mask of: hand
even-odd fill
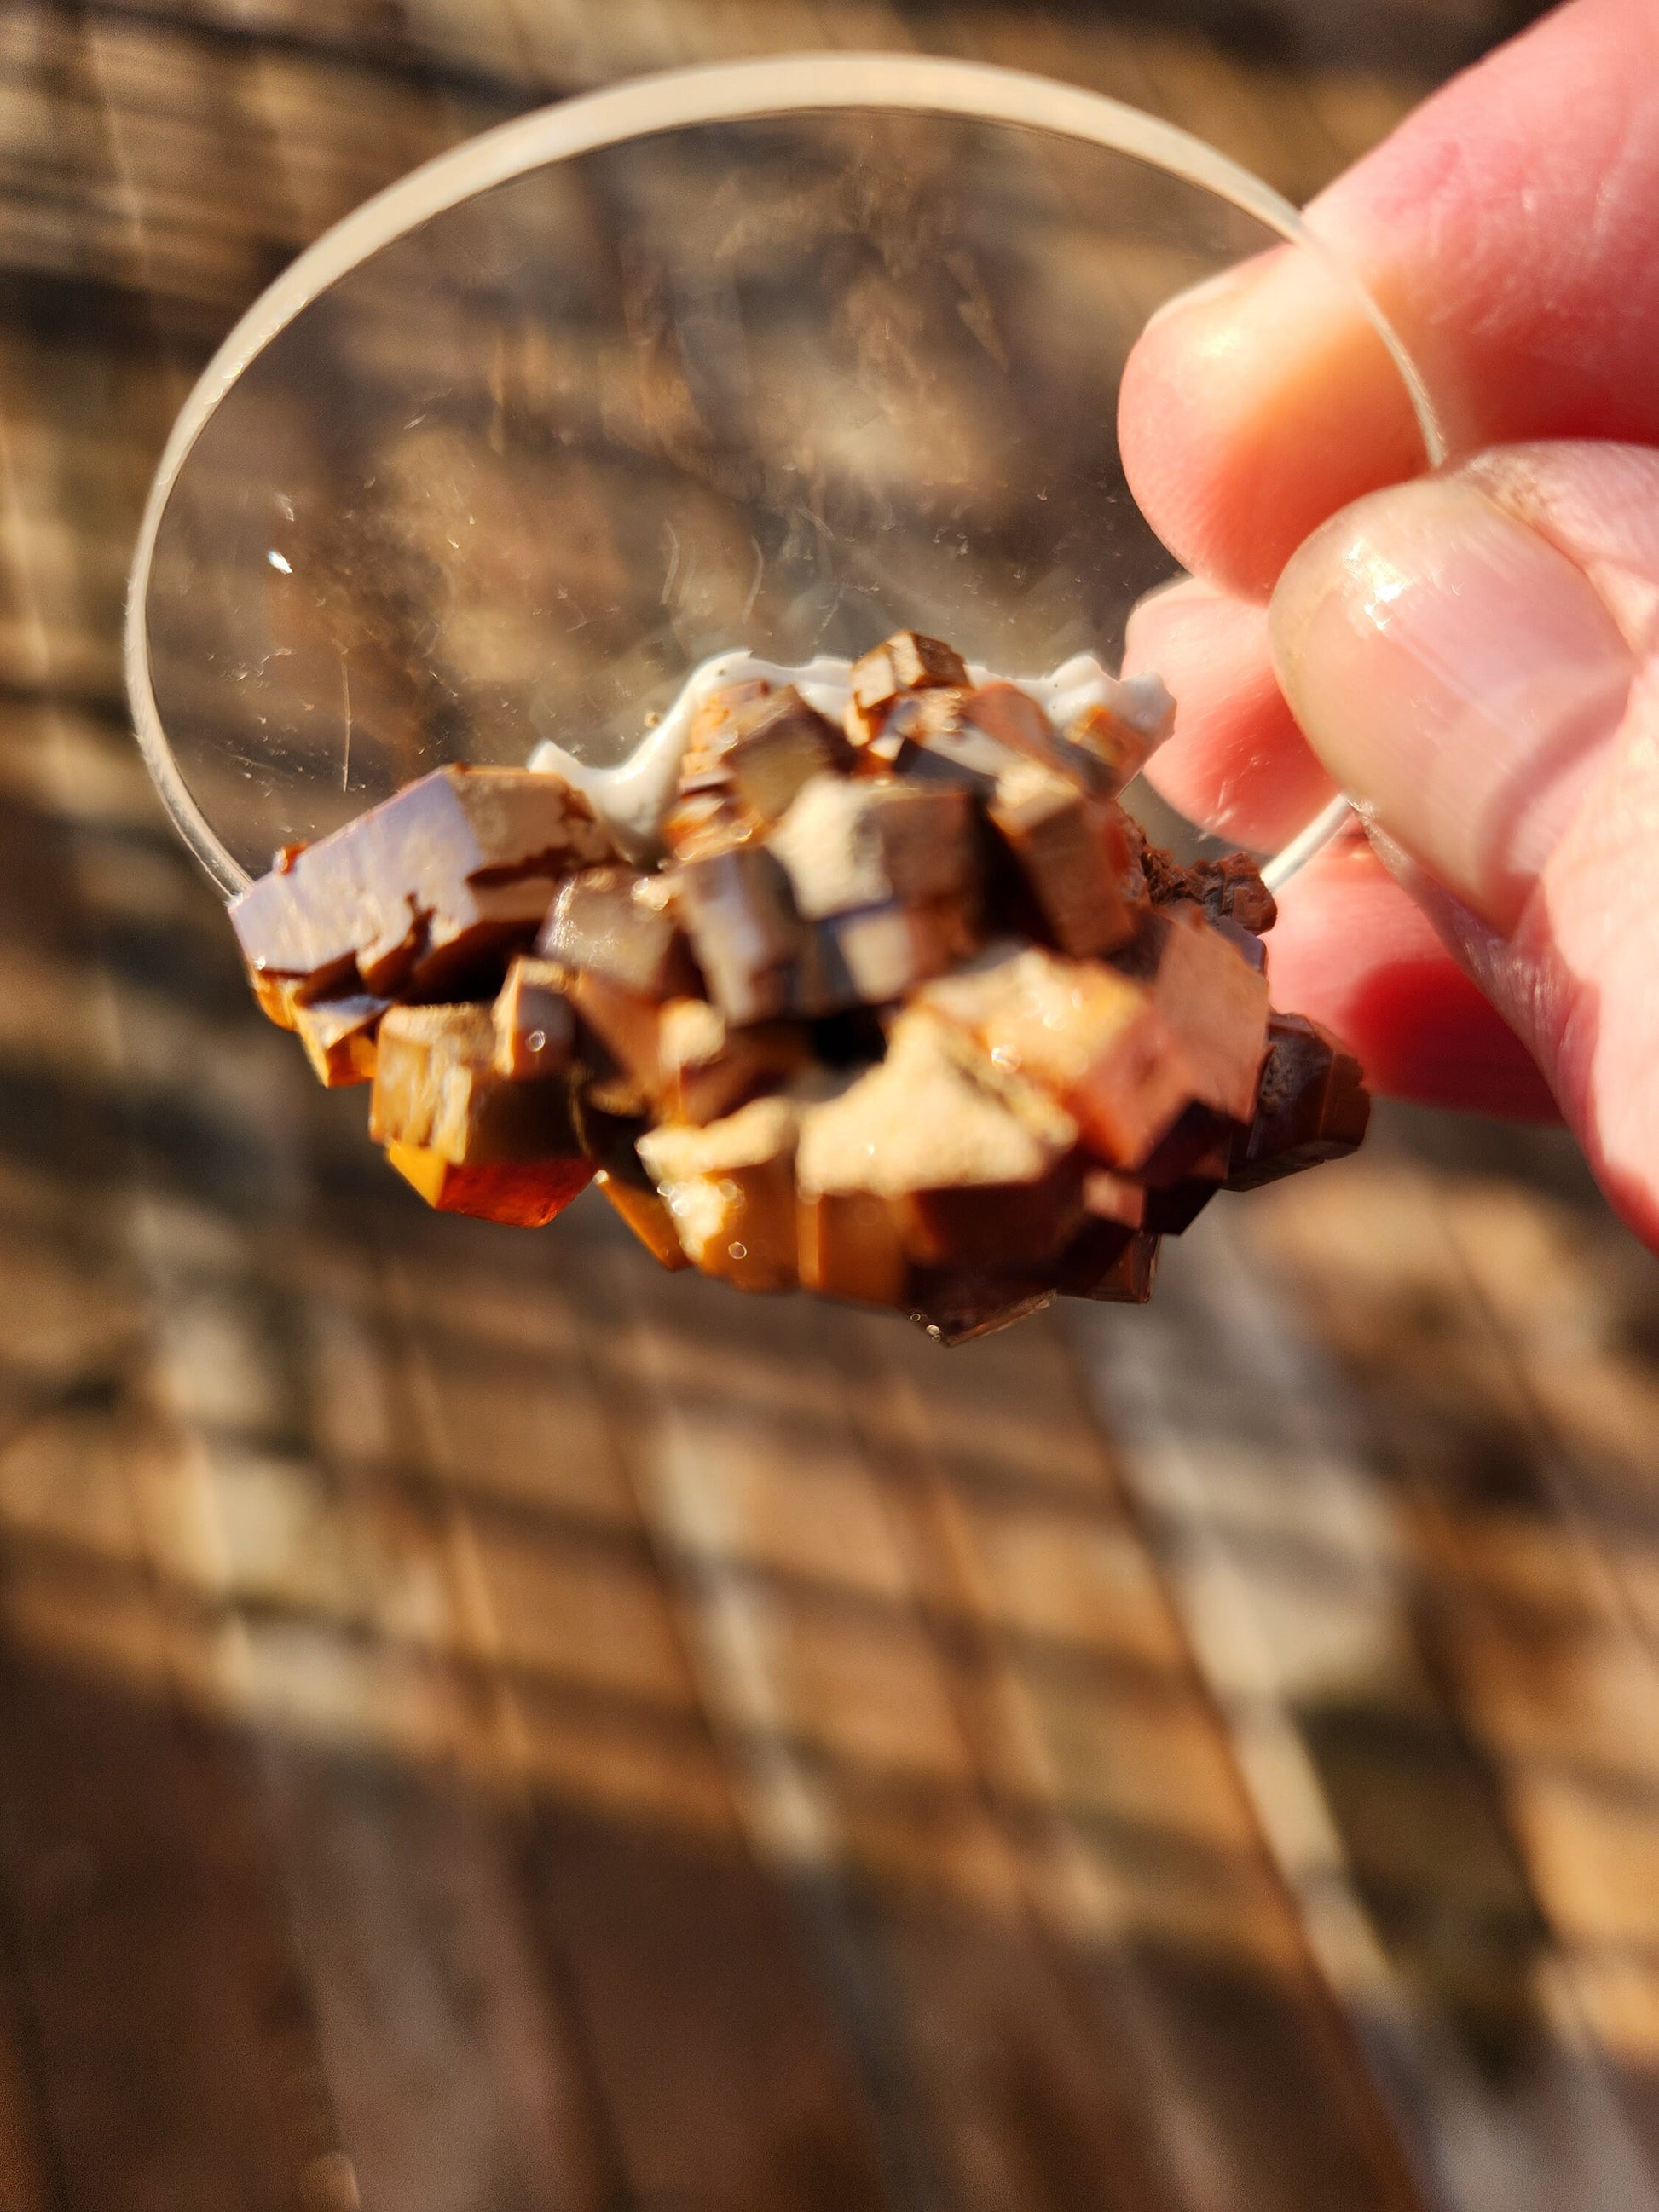
[[[1360,802],[1372,840],[1337,846],[1288,887],[1270,951],[1276,999],[1339,1030],[1382,1089],[1449,1104],[1540,1116],[1558,1102],[1614,1204],[1638,1234],[1659,1248],[1659,9],[1651,0],[1575,0],[1436,96],[1313,204],[1310,220],[1380,301],[1430,381],[1453,446],[1446,471],[1407,483],[1421,454],[1401,384],[1370,328],[1287,250],[1168,310],[1142,336],[1123,380],[1120,434],[1131,483],[1150,520],[1194,577],[1146,602],[1131,622],[1128,665],[1161,670],[1182,703],[1176,734],[1154,763],[1157,784],[1183,811],[1246,842],[1275,842],[1339,787]]]

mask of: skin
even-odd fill
[[[1626,1221],[1659,1249],[1659,11],[1650,0],[1573,0],[1439,93],[1312,205],[1309,216],[1381,301],[1425,374],[1449,438],[1448,468],[1427,481],[1405,392],[1375,335],[1334,289],[1286,252],[1166,311],[1148,327],[1127,369],[1119,408],[1122,450],[1137,499],[1194,579],[1145,602],[1131,624],[1127,667],[1161,670],[1182,705],[1176,736],[1155,761],[1155,781],[1176,805],[1241,841],[1272,844],[1335,787],[1358,800],[1370,838],[1337,848],[1289,886],[1271,952],[1276,999],[1329,1024],[1358,1050],[1379,1088],[1435,1103],[1532,1117],[1565,1115]]]

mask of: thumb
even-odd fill
[[[1457,955],[1534,1053],[1611,1197],[1637,1232],[1659,1246],[1659,451],[1608,444],[1555,444],[1494,450],[1450,474],[1370,495],[1325,525],[1290,562],[1272,602],[1273,650],[1287,698],[1323,765],[1359,805],[1382,848]]]

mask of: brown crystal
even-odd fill
[[[1356,1149],[1364,1135],[1370,1109],[1359,1062],[1322,1028],[1304,1017],[1273,1013],[1269,1023],[1269,1047],[1253,1121],[1236,1141],[1226,1184],[1234,1190],[1252,1188],[1321,1162],[1345,1156]]]
[[[231,903],[230,915],[246,958],[256,976],[290,980],[299,1002],[348,989],[354,971],[362,988],[376,995],[429,997],[533,934],[562,875],[609,856],[610,841],[585,800],[556,776],[513,769],[451,767],[435,771],[297,855],[287,867],[259,879]]]
[[[344,996],[291,1004],[286,1025],[297,1032],[313,1071],[325,1088],[371,1082],[375,1073],[377,1027],[392,1002],[371,994],[354,994]]]
[[[690,956],[673,906],[671,884],[659,874],[645,875],[621,866],[609,866],[583,871],[562,884],[537,937],[537,954],[573,969],[590,970],[633,994],[656,1000],[682,995],[696,987]]]
[[[375,1142],[426,1150],[458,1166],[526,1164],[580,1153],[567,1085],[560,1079],[526,1083],[503,1078],[495,1066],[495,1025],[489,1006],[467,1003],[391,1009],[380,1024],[369,1130]]]
[[[664,1127],[649,1131],[639,1139],[638,1154],[666,1205],[683,1248],[694,1265],[744,1290],[768,1291],[793,1287],[797,1281],[794,1163],[797,1115],[788,1102],[774,1097],[760,1099],[704,1127]]]
[[[504,1078],[514,1081],[537,1080],[563,1073],[570,1065],[575,1033],[574,1014],[564,991],[568,972],[553,962],[521,956],[513,961],[493,1008],[495,1070]]]

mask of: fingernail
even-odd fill
[[[1201,310],[1236,299],[1259,283],[1281,258],[1277,249],[1242,260],[1172,295],[1147,318],[1147,329],[1186,314],[1190,310]]]
[[[1618,727],[1632,677],[1632,653],[1585,574],[1543,537],[1504,513],[1470,484],[1454,477],[1416,482],[1367,497],[1332,520],[1291,558],[1271,603],[1274,653],[1282,683],[1299,723],[1333,777],[1386,834],[1494,927],[1511,927],[1543,864],[1581,804]]]

